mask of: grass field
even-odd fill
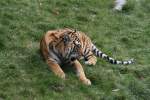
[[[113,6],[113,0],[0,0],[0,100],[150,100],[150,0],[130,0],[122,12],[115,12],[112,10]],[[48,30],[53,29],[63,28],[65,27],[70,27],[85,32],[93,41],[97,46],[100,49],[114,58],[125,59],[133,58],[137,61],[135,64],[126,66],[118,65],[112,65],[101,59],[100,58],[95,66],[88,66],[83,64],[87,76],[92,82],[92,86],[86,86],[80,83],[72,69],[65,65],[65,71],[68,78],[64,81],[57,77],[50,71],[45,63],[40,56],[39,51],[39,42],[42,35]]]

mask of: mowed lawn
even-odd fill
[[[150,0],[127,0],[129,1],[122,12],[116,12],[112,10],[114,1],[112,0],[0,0],[0,100],[150,100]],[[97,46],[100,49],[107,54],[115,58],[127,60],[131,58],[135,58],[135,64],[126,66],[120,65],[113,65],[101,59],[100,58],[95,66],[87,66],[82,62],[87,77],[91,80],[92,84],[91,86],[86,86],[81,83],[76,76],[75,72],[71,66],[64,66],[63,68],[65,71],[67,79],[63,80],[54,75],[49,69],[46,63],[42,59],[39,52],[39,43],[42,36],[46,31],[53,29],[63,28],[66,27],[73,28],[85,32]]]

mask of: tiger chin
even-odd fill
[[[133,59],[125,61],[122,61],[116,60],[113,58],[112,58],[105,54],[101,51],[94,45],[89,37],[84,33],[80,31],[77,31],[73,29],[65,28],[66,29],[62,29],[52,30],[48,31],[42,38],[40,44],[40,49],[42,54],[45,59],[45,60],[52,72],[53,72],[59,77],[63,79],[66,77],[64,72],[61,68],[61,65],[65,64],[69,64],[73,66],[76,69],[77,75],[79,79],[82,83],[87,85],[91,85],[91,81],[87,78],[85,74],[82,66],[79,61],[82,59],[86,62],[84,63],[90,65],[95,65],[97,61],[97,57],[102,58],[111,63],[112,64],[123,64],[125,65],[133,63]]]

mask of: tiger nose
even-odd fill
[[[73,61],[77,58],[73,57],[72,56],[71,61]]]

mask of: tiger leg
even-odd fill
[[[75,60],[73,63],[73,65],[76,69],[77,70],[77,74],[81,82],[87,85],[91,85],[91,81],[88,79],[86,77],[83,69],[82,66],[78,60]]]
[[[63,79],[65,79],[65,74],[59,65],[60,64],[58,64],[53,61],[49,59],[48,58],[47,63],[48,65],[51,70],[59,77]]]

